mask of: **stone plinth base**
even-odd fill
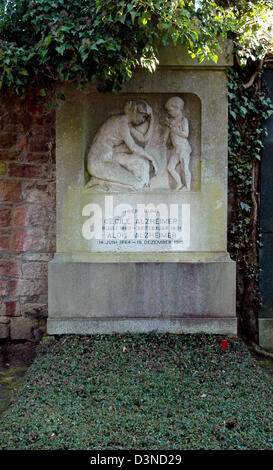
[[[237,322],[236,318],[222,318],[218,319],[210,318],[186,318],[176,318],[172,319],[168,318],[154,318],[122,319],[118,318],[104,319],[77,319],[73,318],[67,319],[48,319],[48,333],[57,335],[62,334],[102,334],[125,333],[129,332],[136,333],[145,333],[153,331],[160,333],[175,333],[179,334],[186,333],[205,333],[212,334],[237,335]]]
[[[74,258],[58,255],[49,265],[49,307],[48,334],[86,334],[124,332],[145,332],[152,331],[178,333],[208,333],[237,335],[237,321],[235,311],[235,282],[236,278],[235,263],[224,254],[216,256],[193,255],[194,262],[187,259],[189,254],[181,255],[173,253],[171,257],[157,255],[158,261],[149,261],[149,256],[145,256],[142,260],[139,256],[126,263],[121,257],[107,261],[102,257],[99,263],[99,255],[84,262]]]
[[[259,326],[259,344],[262,348],[270,350],[273,350],[273,318],[259,318],[258,322]]]

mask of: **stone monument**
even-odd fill
[[[139,70],[120,94],[101,94],[92,86],[80,92],[68,85],[64,87],[65,101],[57,111],[57,250],[54,260],[49,263],[49,307],[48,334],[75,333],[79,334],[153,331],[183,333],[199,332],[237,334],[237,323],[235,309],[235,263],[229,259],[226,246],[227,216],[227,96],[225,67],[233,62],[225,49],[216,65],[211,63],[199,64],[190,58],[182,47],[162,48],[159,69],[153,74]]]

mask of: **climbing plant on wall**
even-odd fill
[[[259,76],[250,86],[246,85],[249,77],[253,72],[253,64],[244,69],[236,68],[230,69],[228,74],[229,78],[228,88],[229,106],[229,176],[230,208],[228,238],[229,244],[228,249],[232,257],[237,263],[237,303],[241,333],[246,337],[257,340],[257,314],[260,307],[259,286],[259,249],[260,245],[259,226],[259,209],[260,163],[263,148],[262,139],[266,132],[261,123],[273,114],[273,103],[265,95],[261,89],[261,82]]]
[[[220,46],[219,39],[228,37],[232,39],[238,56],[243,61],[255,54],[262,54],[264,50],[264,41],[259,40],[257,34],[257,23],[266,24],[266,17],[269,13],[272,0],[256,0],[255,2],[223,0],[215,1],[165,0],[61,0],[1,0],[0,5],[0,90],[4,92],[11,89],[20,95],[30,82],[66,80],[73,82],[79,87],[89,82],[97,82],[103,90],[119,91],[126,80],[130,78],[135,67],[139,66],[154,70],[157,64],[158,44],[184,44],[191,56],[201,61],[206,57],[216,62]]]

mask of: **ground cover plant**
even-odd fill
[[[0,449],[221,449],[273,449],[271,400],[273,391],[272,376],[266,372],[252,355],[245,344],[238,339],[228,339],[228,351],[221,351],[221,337],[213,335],[159,335],[153,333],[134,335],[62,336],[40,346],[37,357],[25,376],[21,386],[8,409],[2,416],[0,424],[1,430]]]

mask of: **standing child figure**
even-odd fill
[[[179,97],[172,97],[166,102],[165,107],[168,114],[165,122],[166,128],[164,139],[164,144],[166,145],[169,139],[172,147],[171,150],[171,156],[168,163],[168,171],[174,180],[175,182],[175,189],[178,190],[184,187],[189,191],[191,188],[191,172],[189,167],[190,163],[191,146],[188,141],[189,131],[189,126],[187,118],[183,115],[184,101]],[[181,176],[176,168],[178,164],[180,164],[181,170]],[[182,174],[184,181],[182,181]]]

